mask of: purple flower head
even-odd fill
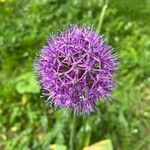
[[[97,34],[92,28],[86,27],[71,26],[67,31],[61,33],[57,36],[51,36],[46,46],[44,46],[40,54],[35,62],[35,68],[38,75],[39,81],[44,91],[43,95],[47,97],[47,102],[57,107],[62,108],[71,108],[76,112],[80,114],[84,113],[88,113],[92,111],[96,108],[96,102],[102,99],[111,99],[111,90],[115,87],[115,83],[113,79],[115,72],[118,68],[118,62],[116,57],[113,53],[112,48],[103,41],[102,37]]]

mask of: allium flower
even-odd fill
[[[41,85],[45,92],[42,94],[47,97],[47,102],[57,107],[62,108],[69,108],[73,109],[76,113],[88,113],[92,111],[96,108],[96,102],[102,99],[111,99],[111,92],[115,85],[113,78],[117,69],[118,63],[117,59],[113,52],[112,48],[103,41],[102,37],[97,34],[92,28],[86,27],[71,26],[67,31],[61,33],[57,36],[51,36],[46,46],[44,46],[40,54],[35,62],[35,68]]]

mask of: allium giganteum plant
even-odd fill
[[[47,97],[47,102],[57,107],[62,108],[73,109],[75,113],[82,114],[86,114],[92,112],[96,108],[96,104],[99,100],[104,99],[111,99],[111,94],[112,90],[115,86],[115,82],[113,78],[118,67],[118,61],[116,56],[113,52],[112,47],[106,44],[100,35],[91,28],[88,27],[72,26],[69,29],[61,33],[56,36],[51,36],[48,41],[47,45],[44,46],[35,62],[35,69],[37,73],[41,86],[44,91],[43,95]]]

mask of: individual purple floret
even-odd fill
[[[113,79],[115,72],[118,68],[118,64],[117,57],[113,53],[112,48],[105,43],[101,36],[100,36],[91,28],[75,26],[71,26],[67,31],[61,33],[57,36],[51,36],[46,46],[44,46],[38,57],[35,62],[35,69],[37,73],[41,86],[44,91],[43,95],[47,97],[47,102],[57,107],[62,108],[72,108],[75,112],[80,114],[84,113],[88,113],[92,111],[96,108],[96,102],[102,99],[110,99],[112,90],[115,86],[115,82]]]

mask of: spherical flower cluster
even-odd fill
[[[68,30],[61,33],[56,36],[51,36],[46,46],[44,46],[35,62],[35,69],[41,85],[44,91],[43,95],[47,97],[47,102],[57,107],[62,108],[71,108],[76,112],[80,114],[84,113],[88,113],[92,111],[96,108],[96,103],[101,99],[110,99],[112,90],[115,86],[115,82],[113,78],[118,67],[118,63],[117,58],[113,53],[112,48],[105,43],[101,36],[100,36],[91,28],[87,27],[71,26]]]

